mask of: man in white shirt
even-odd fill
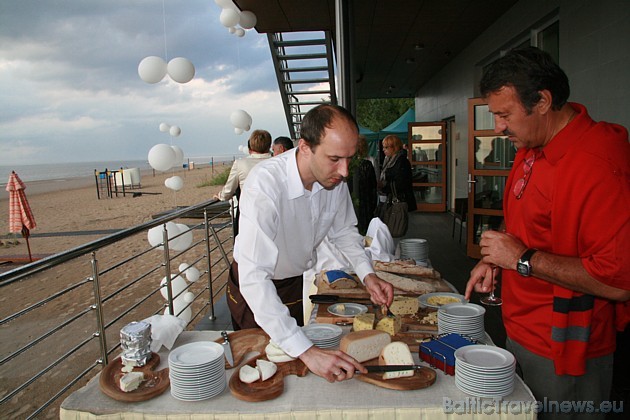
[[[214,198],[222,201],[226,201],[236,197],[237,203],[236,211],[234,221],[234,235],[238,235],[239,225],[239,207],[238,202],[240,199],[240,194],[243,185],[249,173],[254,166],[263,160],[271,157],[269,151],[271,143],[271,136],[269,132],[265,130],[254,130],[251,135],[248,141],[248,147],[249,155],[241,159],[235,160],[233,164],[223,189],[219,193],[214,195]]]
[[[343,352],[316,348],[299,328],[302,309],[302,274],[316,264],[316,248],[326,236],[352,264],[355,271],[368,290],[374,303],[389,306],[393,298],[392,286],[375,275],[371,262],[363,247],[363,240],[356,228],[357,221],[345,179],[348,175],[348,166],[358,146],[358,127],[352,115],[343,108],[331,105],[321,105],[306,113],[301,126],[301,138],[296,148],[259,164],[250,172],[242,193],[241,230],[235,244],[234,259],[227,290],[229,307],[237,328],[250,328],[258,325],[290,356],[300,358],[312,372],[332,382],[351,378],[356,368],[365,373],[365,369],[355,360]]]

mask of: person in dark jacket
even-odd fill
[[[385,202],[392,194],[394,189],[399,200],[407,202],[409,211],[416,211],[416,200],[413,191],[411,165],[407,157],[407,150],[403,149],[403,144],[399,137],[392,135],[387,135],[382,142],[385,157],[378,184],[380,204]]]
[[[377,204],[377,180],[375,170],[373,163],[369,160],[367,139],[363,136],[359,136],[359,142],[353,164],[351,162],[352,172],[348,180],[348,186],[352,195],[356,214],[358,222],[357,226],[360,233],[364,235],[367,231],[370,222],[374,215]]]

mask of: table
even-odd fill
[[[301,378],[291,376],[285,377],[285,393],[276,399],[262,402],[247,402],[239,400],[232,396],[228,388],[218,396],[207,400],[195,402],[183,402],[173,398],[168,390],[159,396],[147,401],[135,403],[124,403],[109,398],[100,391],[98,375],[86,385],[66,398],[61,406],[60,415],[61,420],[74,419],[258,419],[265,415],[278,419],[310,419],[314,418],[362,420],[371,416],[375,418],[418,419],[422,418],[441,419],[480,419],[497,412],[496,401],[471,397],[456,388],[453,377],[438,371],[438,376],[435,384],[425,389],[410,391],[398,391],[386,389],[356,380],[331,383],[311,373]],[[526,408],[536,401],[529,389],[517,377],[514,392],[506,398],[499,414],[493,418],[522,420],[535,419],[537,414]],[[175,347],[197,341],[213,341],[221,335],[215,331],[185,331],[177,339]],[[444,398],[451,399],[450,410],[456,409],[467,415],[450,414],[444,410],[445,405]],[[167,366],[168,351],[160,351],[161,361],[160,369]],[[236,370],[227,370],[228,379]],[[476,409],[471,408],[470,404],[478,404]]]

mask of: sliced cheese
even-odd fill
[[[374,330],[375,314],[373,313],[364,313],[354,317],[353,326],[353,331]]]
[[[242,382],[247,383],[252,383],[260,379],[260,372],[257,368],[250,366],[246,364],[241,367],[239,371],[239,378]]]
[[[272,377],[277,371],[277,366],[275,363],[261,359],[256,359],[256,366],[260,373],[260,377],[262,381],[264,381]]]
[[[379,365],[413,365],[414,363],[412,355],[408,345],[402,342],[397,341],[391,343],[384,347],[379,357]],[[385,372],[383,376],[383,380],[406,377],[410,377],[414,375],[414,369],[409,370],[390,372]]]
[[[400,318],[396,316],[397,317],[384,317],[378,322],[376,326],[376,330],[384,331],[385,332],[392,336],[396,335],[401,329],[402,324]]]
[[[419,301],[417,297],[394,296],[393,303],[389,306],[390,311],[396,315],[412,315],[417,313],[419,309]]]
[[[141,372],[129,372],[122,376],[119,381],[119,385],[120,389],[124,392],[130,392],[138,388],[144,379],[144,374]]]
[[[365,331],[351,332],[349,333],[342,338],[340,344],[340,350],[346,353],[361,363],[378,357],[381,351],[391,340],[390,335],[381,331],[371,330],[363,330]]]

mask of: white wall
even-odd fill
[[[572,92],[569,100],[585,104],[594,119],[615,122],[630,128],[630,29],[630,0],[522,0],[491,26],[416,94],[416,122],[438,121],[454,115],[456,122],[456,131],[450,152],[455,154],[458,164],[454,176],[449,177],[449,183],[454,184],[456,197],[467,197],[467,144],[468,134],[467,99],[476,96],[479,65],[529,31],[532,26],[555,13],[559,16],[560,40],[560,65],[568,75]]]

